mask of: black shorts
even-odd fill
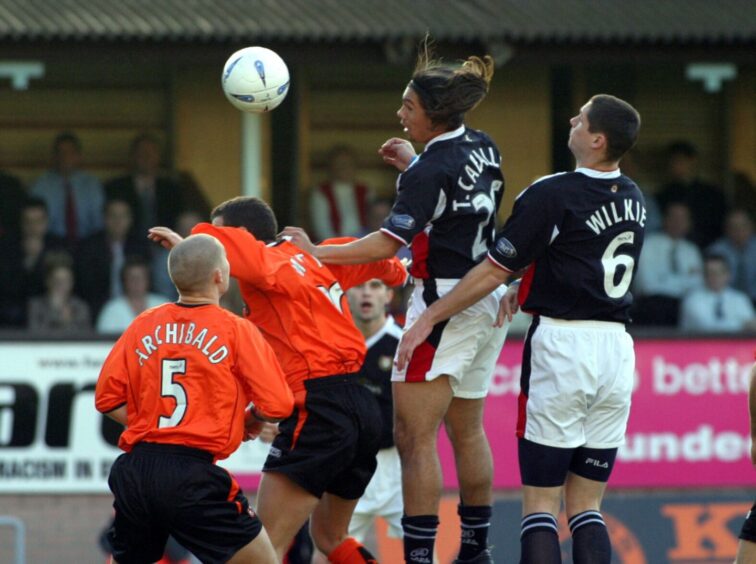
[[[204,563],[224,563],[240,549],[256,538],[261,529],[261,523],[249,507],[248,502],[236,482],[225,469],[213,464],[213,457],[210,453],[178,445],[138,443],[131,452],[120,456],[113,465],[109,478],[109,486],[114,495],[115,521],[107,535],[115,559],[121,564],[135,564],[150,563],[160,560],[169,534]]]
[[[382,422],[380,409],[376,400],[368,389],[358,383],[355,375],[349,374],[312,379],[305,382],[306,394],[304,406],[297,406],[293,414],[279,425],[280,433],[273,442],[263,468],[264,472],[280,472],[315,496],[320,497],[326,492],[347,499],[357,499],[362,496],[376,468],[376,459],[382,431]]]
[[[755,502],[751,509],[747,515],[744,524],[743,524],[739,538],[747,541],[756,543],[756,504]]]

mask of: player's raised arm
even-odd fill
[[[375,278],[380,280],[389,287],[401,286],[406,283],[408,276],[407,267],[401,260],[395,257],[391,257],[368,263],[349,265],[328,264],[329,269],[336,277],[344,290],[357,286]],[[347,237],[325,239],[321,245],[342,245],[357,241],[357,238]]]
[[[126,351],[124,342],[128,334],[128,330],[118,340],[104,362],[97,381],[95,393],[95,406],[98,411],[125,425],[127,396],[128,368],[126,362]]]

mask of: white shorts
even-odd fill
[[[419,382],[430,381],[442,375],[449,375],[454,397],[469,399],[484,398],[487,394],[493,371],[506,337],[508,325],[499,328],[493,327],[498,309],[499,300],[507,288],[503,286],[469,308],[452,317],[448,321],[437,324],[428,339],[416,349],[410,362],[404,371],[393,369],[392,382]],[[408,308],[405,327],[410,327],[427,307],[423,294],[425,289],[422,283],[416,283]],[[437,291],[440,298],[459,281],[455,280],[437,280]]]
[[[396,447],[391,447],[380,450],[377,455],[377,465],[376,470],[363,495],[358,502],[353,514],[349,527],[349,535],[362,543],[374,522],[375,517],[382,517],[388,522],[388,536],[395,538],[402,538],[401,520],[403,512],[403,508],[400,459]]]
[[[582,446],[599,449],[617,448],[623,444],[630,408],[634,379],[635,358],[632,338],[621,323],[597,321],[568,321],[542,317],[533,319],[537,325],[526,341],[523,357],[522,376],[517,428],[517,436],[543,445],[561,448],[574,448]]]

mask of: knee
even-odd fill
[[[330,527],[328,523],[321,523],[316,519],[311,519],[310,526],[310,534],[314,544],[320,552],[326,555],[330,554],[334,549],[340,545],[347,536],[347,531],[338,531]]]

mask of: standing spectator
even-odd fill
[[[278,420],[291,414],[294,399],[271,349],[254,325],[218,307],[219,298],[228,287],[229,264],[219,243],[209,236],[191,237],[174,249],[169,258],[171,275],[181,296],[179,302],[154,309],[137,319],[118,340],[104,362],[95,391],[95,408],[126,427],[119,439],[119,447],[125,451],[111,466],[108,483],[114,495],[115,520],[105,539],[113,553],[113,562],[152,563],[163,557],[169,534],[204,562],[239,564],[273,564],[278,561],[265,530],[233,476],[214,463],[231,455],[244,439],[254,438],[260,432],[264,420]]]
[[[50,253],[46,258],[46,292],[45,296],[33,297],[29,302],[28,328],[32,331],[77,333],[91,330],[91,319],[89,307],[83,300],[73,294],[74,283],[73,260],[68,253],[62,251],[58,253]]]
[[[146,310],[158,306],[170,300],[163,295],[149,293],[150,281],[150,274],[149,263],[141,257],[127,257],[121,272],[121,280],[124,292],[122,296],[109,300],[105,305],[99,315],[96,328],[98,333],[113,334],[118,334],[124,331],[137,316]]]
[[[670,145],[667,150],[667,169],[668,181],[656,195],[663,214],[672,202],[686,203],[690,210],[693,224],[690,237],[702,250],[722,235],[722,227],[727,208],[725,196],[721,189],[700,179],[699,174],[699,153],[695,146],[685,141],[679,141]]]
[[[110,180],[105,187],[106,197],[122,199],[129,202],[134,212],[134,230],[139,238],[145,238],[148,228],[158,225],[174,226],[180,211],[190,208],[199,210],[204,218],[209,215],[210,209],[207,201],[198,188],[192,185],[183,186],[168,176],[161,174],[160,170],[161,160],[161,147],[157,137],[144,132],[133,139],[129,153],[130,169],[128,174]]]
[[[7,173],[0,171],[0,200],[3,204],[0,207],[0,238],[7,235],[18,236],[20,214],[23,204],[27,197],[26,191],[24,186],[18,178]]]
[[[379,405],[382,417],[382,431],[378,454],[376,471],[356,507],[349,526],[349,534],[362,543],[377,517],[383,517],[388,523],[390,537],[402,538],[402,509],[401,464],[393,436],[393,408],[391,382],[393,360],[401,334],[401,328],[387,312],[387,307],[392,299],[392,290],[379,279],[373,279],[347,290],[347,297],[355,324],[365,338],[367,347],[365,361],[359,373],[360,382],[370,390]]]
[[[706,257],[704,265],[704,275],[705,287],[691,291],[683,300],[681,310],[680,328],[686,332],[735,333],[745,330],[756,330],[756,317],[751,301],[745,293],[730,287],[731,275],[727,260],[722,256],[711,254]]]
[[[488,252],[488,258],[469,272],[451,291],[429,306],[404,334],[397,353],[397,370],[403,369],[412,358],[425,354],[421,345],[438,324],[482,299],[515,273],[527,268],[522,284],[512,283],[502,301],[499,321],[517,311],[518,304],[535,316],[524,346],[517,427],[519,464],[523,491],[521,534],[521,564],[561,564],[557,518],[563,498],[573,545],[573,563],[610,564],[612,545],[599,507],[619,448],[623,444],[630,408],[635,362],[632,339],[625,329],[633,297],[629,289],[643,244],[645,213],[642,195],[637,185],[619,171],[620,158],[636,143],[641,117],[630,104],[603,93],[592,97],[570,121],[569,148],[576,160],[576,171],[548,176],[531,185],[517,197],[513,211]]]
[[[674,202],[666,207],[662,231],[648,235],[641,254],[634,289],[638,296],[632,315],[634,322],[640,325],[653,325],[676,326],[678,322],[680,302],[688,292],[702,285],[703,260],[700,251],[696,245],[686,239],[691,227],[690,213],[686,203]]]
[[[426,145],[419,156],[408,139],[390,138],[378,150],[385,162],[399,169],[396,202],[381,228],[350,244],[313,246],[301,228],[288,228],[283,231],[298,245],[324,263],[338,265],[361,263],[395,256],[400,247],[411,245],[413,258],[411,273],[415,281],[407,325],[439,298],[452,290],[467,273],[485,260],[487,249],[494,239],[496,214],[503,194],[504,183],[499,150],[487,133],[465,127],[464,118],[486,96],[494,70],[493,58],[471,56],[460,66],[447,66],[432,58],[426,43],[419,56],[412,78],[404,91],[397,116],[409,140]],[[493,371],[506,335],[506,327],[494,326],[503,289],[494,291],[464,312],[437,326],[422,346],[422,352],[408,368],[392,371],[396,443],[401,458],[404,512],[403,524],[405,560],[422,564],[432,557],[437,529],[442,480],[437,444],[438,428],[445,421],[457,466],[461,500],[458,511],[461,518],[460,538],[476,542],[462,542],[458,561],[484,563],[493,561],[486,541],[492,513],[493,463],[489,444],[482,423],[483,408]]]
[[[54,140],[52,150],[53,168],[36,180],[31,189],[32,195],[45,199],[50,217],[50,229],[53,234],[65,238],[71,248],[79,240],[101,229],[103,224],[102,217],[104,194],[99,180],[92,175],[81,170],[82,160],[82,145],[80,140],[74,133],[66,132],[58,135]]]
[[[149,255],[146,237],[138,238],[132,233],[132,210],[125,200],[114,199],[106,202],[104,214],[105,228],[81,241],[77,249],[76,262],[77,293],[87,300],[94,318],[98,316],[101,309],[108,300],[122,296],[124,292],[121,277],[121,271],[128,256],[142,256],[146,261]]]
[[[349,146],[340,145],[331,149],[328,158],[328,180],[312,189],[310,206],[312,228],[316,239],[321,240],[344,235],[355,236],[363,232],[368,221],[367,212],[371,193],[365,185],[356,180],[357,170],[357,156]]]
[[[748,212],[742,209],[735,209],[728,214],[725,223],[725,236],[710,246],[707,252],[725,257],[732,275],[731,286],[747,294],[752,301],[756,304],[756,236],[753,221]]]
[[[63,249],[66,245],[64,240],[49,233],[49,218],[45,201],[39,198],[29,198],[23,204],[20,215],[20,233],[16,235],[9,235],[0,239],[0,317],[0,325],[25,326],[28,308],[27,301],[30,297],[43,294],[45,290],[45,257],[50,252]]]

